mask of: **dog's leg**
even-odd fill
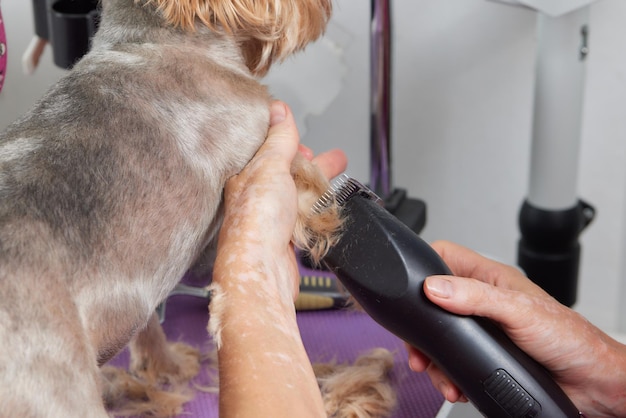
[[[112,367],[103,367],[102,372],[104,393],[103,398],[108,408],[114,410],[117,414],[130,415],[148,414],[155,417],[165,417],[183,413],[182,405],[193,397],[187,383],[198,374],[200,367],[200,354],[198,350],[181,342],[169,343],[155,313],[151,317],[147,326],[134,337],[130,344],[130,372]]]
[[[21,417],[54,418],[83,417],[104,418],[108,417],[100,399],[99,370],[95,360],[96,356],[81,325],[77,310],[67,291],[55,277],[31,274],[27,266],[23,267],[23,275],[16,273],[5,274],[8,269],[5,262],[0,269],[0,331],[0,343],[2,347],[0,354],[0,417],[6,418]],[[20,238],[11,237],[18,242]]]
[[[328,415],[337,418],[368,418],[389,416],[396,403],[396,394],[388,376],[393,365],[393,355],[387,350],[380,348],[360,357],[353,365],[319,364],[313,366],[318,380]],[[297,155],[292,165],[292,174],[298,190],[298,217],[293,239],[296,246],[308,252],[312,261],[316,264],[336,242],[340,236],[343,219],[340,209],[331,202],[329,207],[322,214],[312,214],[312,206],[329,187],[329,183],[318,168],[302,156]]]

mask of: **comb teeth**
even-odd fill
[[[312,208],[312,213],[319,215],[334,203],[340,206],[342,206],[357,193],[366,192],[367,195],[372,195],[378,199],[375,195],[359,182],[351,178],[345,174],[343,174],[331,182],[330,188],[316,201]]]
[[[343,206],[347,200],[348,200],[357,193],[364,189],[360,183],[344,174],[335,180],[331,185],[331,190],[334,195],[336,201],[338,205]]]

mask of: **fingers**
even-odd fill
[[[410,346],[407,342],[406,346],[408,354],[408,362],[410,369],[416,372],[424,372],[430,363],[430,359],[421,352],[414,347]]]
[[[328,151],[320,154],[314,157],[313,151],[309,148],[299,143],[299,136],[294,118],[288,106],[282,102],[278,101],[273,101],[270,107],[270,126],[267,139],[261,149],[265,151],[269,149],[274,152],[282,152],[278,154],[284,156],[290,163],[297,150],[308,160],[312,160],[320,169],[325,176],[330,179],[344,172],[347,166],[347,158],[344,152],[338,149]]]
[[[409,367],[416,372],[426,372],[429,376],[434,387],[436,387],[449,402],[465,401],[465,398],[461,392],[440,369],[436,366],[423,354],[418,350],[411,346],[407,345],[409,360]]]
[[[268,131],[267,138],[257,153],[256,159],[260,155],[268,154],[267,155],[284,161],[287,165],[290,165],[299,147],[299,135],[296,123],[292,113],[288,106],[284,103],[279,101],[273,101],[270,106],[270,127]]]
[[[325,176],[329,179],[331,179],[344,172],[347,166],[347,158],[343,151],[336,149],[321,153],[312,160],[320,169]]]
[[[314,154],[312,150],[308,147],[302,144],[300,144],[298,148],[298,151],[304,156],[306,160],[310,161],[314,158]]]
[[[520,328],[520,318],[530,319],[536,312],[525,293],[497,287],[479,280],[449,276],[431,276],[424,281],[424,292],[431,301],[450,312],[462,315],[471,315],[485,317],[503,325],[504,331],[513,331],[514,335],[524,331]],[[449,402],[454,402],[467,400],[462,393],[439,368],[434,365],[425,355],[414,348],[409,348],[409,364],[412,370],[427,372],[433,384]],[[525,327],[526,322],[523,320],[521,327]]]
[[[516,345],[552,372],[561,383],[575,382],[594,368],[579,359],[594,358],[593,348],[589,342],[594,340],[594,336],[583,336],[595,332],[578,314],[562,305],[523,275],[520,270],[488,259],[466,248],[449,242],[439,241],[432,245],[455,274],[466,277],[437,275],[426,278],[423,289],[428,299],[444,309],[456,314],[485,317],[497,323]],[[433,383],[449,401],[462,400],[462,396],[456,388],[429,359],[412,347],[409,351],[409,364],[414,371],[427,371]]]
[[[226,186],[227,190],[232,190],[235,184],[242,183],[238,185],[244,188],[248,181],[252,181],[257,175],[265,175],[274,176],[280,173],[281,174],[289,175],[291,163],[297,152],[299,147],[299,135],[295,121],[289,107],[284,103],[279,101],[275,101],[270,104],[270,125],[266,139],[254,156],[240,174],[234,176],[227,182]]]
[[[231,202],[238,198],[242,192],[248,190],[252,183],[263,183],[262,178],[274,179],[267,184],[269,184],[283,178],[291,179],[290,168],[299,146],[299,136],[293,115],[287,105],[279,101],[273,101],[270,106],[270,125],[266,139],[251,160],[240,173],[230,178],[225,185],[225,197],[227,202]],[[230,209],[234,209],[231,205],[227,205]]]
[[[509,271],[508,266],[502,265],[492,260],[488,259],[473,251],[460,245],[451,242],[443,241],[437,241],[431,245],[439,254],[456,276],[477,278],[488,282],[494,284],[498,277],[503,275],[500,270],[504,269],[508,275]]]
[[[431,362],[426,371],[429,376],[434,387],[436,387],[446,400],[450,402],[465,401],[465,398],[461,391],[453,384],[441,370],[432,363]]]
[[[488,317],[493,313],[492,309],[493,304],[497,302],[499,289],[481,281],[473,279],[469,279],[452,276],[431,276],[426,279],[424,283],[424,290],[428,298],[438,305],[451,312],[462,315],[475,315]]]
[[[327,178],[331,179],[344,172],[347,166],[347,158],[344,152],[339,149],[335,149],[321,153],[315,157],[312,150],[301,143],[298,149],[301,155],[303,155],[308,161],[313,161]]]
[[[461,315],[474,315],[488,318],[502,324],[506,327],[515,328],[522,318],[528,318],[538,314],[534,311],[538,303],[533,295],[527,293],[496,286],[478,280],[451,276],[431,276],[424,281],[424,291],[429,299],[446,310]]]
[[[540,288],[533,283],[517,268],[487,258],[463,246],[447,241],[437,241],[431,244],[434,250],[438,253],[456,276],[467,277],[471,277],[492,285],[504,288],[518,290],[537,294],[543,292]]]
[[[550,296],[541,290],[534,293],[509,289],[492,285],[479,280],[450,276],[431,276],[424,281],[424,291],[427,297],[434,303],[451,312],[462,315],[471,315],[485,317],[499,324],[508,335],[524,350],[534,350],[538,347],[528,342],[535,341],[552,342],[554,335],[550,337],[551,328],[545,325],[554,323],[555,317],[568,317],[562,312],[565,308]]]

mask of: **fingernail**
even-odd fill
[[[285,120],[286,116],[286,107],[282,102],[276,101],[271,104],[270,111],[270,125],[275,125]]]
[[[439,392],[445,397],[443,398],[447,399],[448,391],[448,386],[445,382],[440,382],[438,385],[437,384]]]
[[[441,277],[434,276],[432,277],[428,277],[425,283],[425,285],[430,294],[437,297],[442,298],[450,298],[453,294],[453,287],[452,283],[448,280]]]
[[[308,147],[301,144],[299,144],[299,148],[298,149],[301,154],[309,161],[313,159],[314,155],[313,151]]]

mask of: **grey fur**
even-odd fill
[[[219,224],[221,192],[226,179],[241,170],[264,140],[268,126],[268,93],[248,71],[234,40],[200,27],[192,34],[167,27],[151,7],[138,5],[132,0],[104,0],[104,16],[90,53],[46,94],[31,111],[0,134],[0,338],[3,348],[0,355],[0,417],[84,417],[107,416],[100,400],[98,367],[125,345],[136,332],[144,327],[157,304],[165,297],[213,237]]]

